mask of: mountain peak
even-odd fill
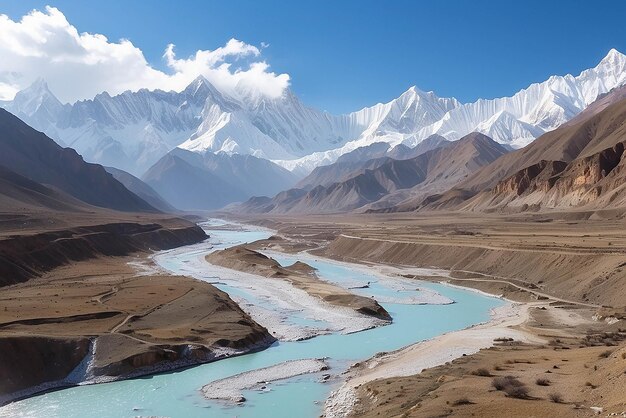
[[[605,64],[610,64],[614,65],[619,62],[623,62],[626,61],[626,55],[623,54],[614,48],[613,47],[601,61],[600,64],[607,63]]]
[[[43,96],[48,94],[54,97],[48,86],[47,82],[41,76],[32,83],[27,87],[16,94],[16,100],[18,95],[27,96],[31,98]]]
[[[460,139],[459,142],[477,144],[482,143],[497,144],[492,138],[482,133],[478,132],[471,132]]]
[[[38,78],[28,87],[18,92],[15,97],[10,107],[12,111],[17,111],[30,116],[39,110],[43,106],[54,112],[58,111],[63,105],[50,90],[46,81],[42,78]]]
[[[45,79],[41,77],[39,77],[26,89],[39,90],[49,90],[48,85]]]
[[[401,104],[406,105],[419,101],[420,98],[424,97],[425,93],[415,86],[415,85],[410,87],[404,92],[396,99],[394,101]]]
[[[399,97],[415,97],[413,96],[433,97],[439,99],[440,97],[433,91],[426,91],[421,89],[415,85],[414,85],[410,87]]]
[[[202,85],[209,84],[211,83],[201,74],[200,73],[189,85],[189,87],[194,86],[198,87]]]
[[[414,85],[410,87],[399,97],[405,97],[409,96],[412,97],[416,95],[424,94],[424,92],[416,86]]]
[[[213,90],[214,86],[202,75],[197,76],[184,90],[184,92],[190,93],[194,95],[203,90]]]
[[[183,94],[192,98],[192,102],[199,104],[203,104],[210,98],[212,102],[220,103],[224,105],[229,102],[229,99],[225,96],[209,81],[202,75],[198,75],[183,91]]]

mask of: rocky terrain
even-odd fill
[[[69,229],[43,232],[24,235],[12,235],[0,240],[0,277],[0,286],[12,284],[36,277],[57,267],[79,261],[106,256],[125,256],[136,252],[170,248],[202,241],[206,236],[202,229],[190,222],[169,220],[167,227],[157,223],[122,222],[88,226],[79,226]]]
[[[587,417],[595,415],[621,414],[626,408],[621,389],[626,382],[623,370],[626,333],[594,323],[582,312],[572,314],[563,322],[562,308],[534,308],[524,330],[541,335],[546,344],[530,344],[503,338],[494,342],[495,346],[471,355],[463,356],[443,365],[428,369],[417,375],[371,381],[358,389],[359,403],[350,416],[369,417],[383,416],[392,417],[417,417],[442,415],[456,417],[476,416],[487,417],[501,417],[504,410],[508,416],[515,417],[563,415],[573,417]]]

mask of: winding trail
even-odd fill
[[[547,298],[553,301],[591,308],[600,308],[602,305],[572,300],[559,297],[528,287],[520,285],[513,281],[505,277],[482,273],[474,271],[457,269],[452,269],[451,272],[458,272],[477,275],[484,277],[491,277],[494,279],[477,279],[449,277],[450,280],[459,281],[497,283],[506,284],[539,297]],[[487,249],[511,251],[519,251],[535,253],[541,253],[546,252],[541,250],[519,249],[515,249],[503,247],[456,243],[450,244],[437,242],[432,245],[458,246],[464,246]],[[346,238],[368,241],[383,242],[406,244],[421,244],[414,241],[393,240],[374,238],[367,238],[344,234],[339,235]],[[583,254],[594,255],[598,252],[566,251],[549,250],[555,252],[570,255],[579,255]],[[387,265],[401,269],[406,268],[415,268],[415,266],[399,264],[385,263]],[[363,264],[362,260],[350,259],[356,263]],[[605,252],[611,254],[621,254],[621,251]],[[418,275],[413,275],[413,279],[420,279]],[[518,282],[524,282],[521,280],[515,280]],[[440,281],[445,283],[445,280]]]
[[[624,250],[616,249],[609,251],[604,250],[600,251],[578,250],[573,249],[565,250],[561,248],[547,247],[547,246],[543,249],[533,249],[521,247],[516,247],[494,246],[475,243],[454,242],[452,243],[434,240],[417,242],[416,241],[402,240],[395,240],[370,237],[362,237],[345,234],[339,234],[339,236],[346,238],[367,241],[386,242],[390,243],[409,244],[424,244],[453,247],[457,246],[477,248],[501,251],[512,251],[534,253],[547,253],[545,252],[569,255],[593,255],[602,254],[621,255],[626,252]]]
[[[458,281],[478,282],[497,283],[503,283],[514,287],[520,290],[528,292],[537,296],[546,298],[553,301],[593,308],[600,308],[601,305],[586,303],[558,297],[516,284],[508,280],[502,278],[490,279],[482,279],[460,278],[451,278],[451,280]],[[461,270],[455,270],[457,271],[491,277],[498,277],[476,272]],[[417,275],[413,277],[417,280]]]

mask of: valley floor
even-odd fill
[[[362,263],[369,267],[421,280],[441,281],[502,296],[518,303],[506,312],[497,312],[491,322],[375,357],[352,367],[344,376],[346,383],[327,401],[326,416],[341,416],[347,411],[354,416],[511,416],[546,415],[588,416],[591,407],[619,413],[626,411],[626,399],[621,390],[626,384],[626,334],[622,330],[626,312],[626,227],[620,218],[589,219],[574,213],[555,217],[547,215],[359,215],[257,218],[242,221],[264,225],[278,231],[276,237],[214,255],[210,261],[254,274],[281,278],[321,298],[332,294],[334,290],[319,287],[305,264],[286,270],[252,250],[295,252],[304,250],[336,260]],[[30,280],[4,287],[0,293],[0,371],[1,393],[10,394],[4,401],[54,387],[96,380],[102,376],[120,378],[172,369],[266,347],[274,341],[266,329],[255,323],[224,293],[205,282],[158,272],[143,250],[132,256],[107,257],[95,253],[75,261],[66,261]],[[364,301],[345,295],[334,303],[361,309]],[[102,233],[75,229],[71,239],[91,240]],[[425,275],[421,268],[439,268],[450,272],[439,276]],[[147,231],[148,242],[167,233]],[[60,359],[53,368],[49,364],[51,358]],[[44,387],[40,382],[57,382]],[[176,221],[168,229],[176,231]]]
[[[275,240],[274,244],[285,250],[297,251],[307,249],[314,253],[341,260],[364,263],[376,268],[399,267],[410,272],[410,267],[443,268],[451,271],[448,283],[476,289],[521,303],[519,313],[500,323],[496,322],[450,334],[391,353],[380,355],[353,367],[346,375],[346,382],[327,402],[325,416],[340,416],[348,409],[352,416],[549,416],[588,416],[598,411],[622,414],[626,409],[626,396],[622,393],[626,383],[626,336],[623,324],[626,317],[626,222],[621,218],[587,219],[585,214],[563,213],[556,216],[541,214],[519,216],[455,214],[441,215],[351,215],[297,218],[246,219],[275,229],[288,240]],[[418,272],[405,276],[441,282],[441,277],[422,276]],[[446,359],[445,352],[457,354]]]

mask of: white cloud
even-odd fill
[[[102,34],[79,33],[67,20],[62,12],[52,7],[46,7],[45,12],[35,10],[15,22],[5,15],[0,15],[0,99],[11,99],[16,91],[26,87],[39,77],[43,77],[60,101],[69,102],[92,97],[104,90],[112,94],[143,88],[170,90],[181,90],[201,73],[220,90],[228,94],[235,94],[235,88],[239,85],[271,97],[279,96],[289,84],[289,75],[271,72],[267,63],[261,59],[261,51],[256,47],[232,38],[223,46],[213,50],[199,50],[189,58],[178,58],[175,54],[173,44],[167,45],[163,57],[170,71],[166,72],[153,68],[146,60],[142,51],[128,40],[111,42]]]

